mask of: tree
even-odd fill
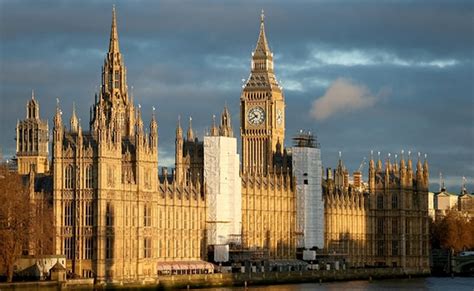
[[[5,165],[0,165],[0,263],[7,276],[7,281],[11,283],[13,276],[13,269],[15,261],[23,254],[40,254],[51,253],[52,240],[53,238],[50,232],[53,228],[48,226],[52,220],[50,219],[52,212],[50,207],[45,199],[35,199],[34,187],[29,188],[27,183],[25,184],[21,176],[15,172],[10,171]]]
[[[460,211],[454,209],[447,212],[445,216],[438,219],[431,224],[431,240],[433,248],[453,249],[455,252],[459,252],[463,250],[474,248],[474,219],[470,219]]]

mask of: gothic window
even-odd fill
[[[88,165],[87,167],[86,165],[85,175],[85,179],[86,179],[85,183],[85,187],[91,189],[89,188],[93,188],[93,169],[92,165]]]
[[[408,257],[411,253],[411,245],[409,240],[406,240],[406,254]]]
[[[151,238],[147,237],[148,238],[144,238],[144,258],[151,258]]]
[[[397,209],[398,207],[398,197],[397,193],[392,193],[392,209]]]
[[[93,204],[91,201],[87,201],[85,205],[85,226],[93,226]]]
[[[71,237],[66,237],[64,240],[64,247],[63,245],[64,251],[64,255],[66,255],[66,258],[69,259],[69,260],[74,258],[74,256],[73,241]]]
[[[144,207],[144,226],[147,227],[151,226],[151,207],[146,205]]]
[[[106,226],[113,226],[113,207],[111,203],[109,202],[107,202],[106,207]]]
[[[150,171],[151,170],[147,169],[145,171],[145,188],[150,189],[151,187],[151,178]]]
[[[111,237],[107,237],[106,240],[106,258],[108,259],[112,259],[113,257],[113,238]]]
[[[73,224],[73,208],[72,201],[65,201],[64,204],[64,225],[67,226],[72,226]]]
[[[384,254],[384,240],[377,240],[377,256],[383,256]]]
[[[114,186],[114,175],[113,168],[112,166],[108,166],[107,169],[107,182],[108,186]]]
[[[398,222],[397,218],[392,218],[392,233],[393,235],[397,235],[398,233]]]
[[[392,240],[392,256],[398,256],[399,254],[399,244],[398,240]]]
[[[92,260],[93,245],[93,241],[92,237],[86,237],[84,241],[84,259],[90,260],[91,258]]]
[[[409,218],[406,218],[406,227],[405,231],[406,229],[406,234],[410,234],[410,228],[411,226]]]
[[[383,195],[379,194],[377,197],[377,209],[383,209],[384,206],[383,203],[384,205],[383,200]]]
[[[377,234],[383,234],[384,232],[384,219],[382,217],[378,217],[380,218],[377,218]]]
[[[64,178],[64,188],[67,189],[72,189],[74,186],[74,173],[73,166],[71,165],[67,165],[65,169]]]

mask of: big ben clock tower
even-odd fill
[[[273,168],[273,156],[279,146],[283,145],[285,134],[285,104],[282,90],[278,83],[274,74],[273,65],[273,53],[271,52],[267,42],[264,25],[264,15],[262,10],[259,36],[255,50],[252,54],[251,71],[249,78],[244,85],[240,99],[241,105],[240,117],[241,121],[242,151],[242,169],[243,173],[267,173],[267,169]]]

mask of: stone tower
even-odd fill
[[[273,156],[277,149],[283,144],[285,135],[285,122],[284,118],[285,104],[282,90],[278,83],[274,74],[273,63],[273,53],[271,52],[266,38],[264,24],[264,15],[262,10],[260,28],[260,32],[255,50],[252,54],[251,69],[250,75],[243,88],[240,100],[241,104],[241,114],[242,158],[242,173],[251,172],[264,173],[273,168]]]
[[[49,131],[47,121],[40,120],[39,105],[32,90],[31,100],[28,101],[26,108],[27,110],[26,119],[18,121],[16,130],[17,134],[16,140],[17,142],[17,148],[16,153],[18,161],[18,172],[22,175],[27,174],[32,170],[38,173],[45,173],[49,171],[48,150],[49,152],[48,145],[49,140],[48,133]]]
[[[133,101],[129,98],[128,89],[126,78],[126,68],[119,47],[119,43],[115,8],[113,8],[111,30],[108,51],[102,67],[102,83],[98,98],[96,96],[95,104],[91,110],[91,129],[96,129],[97,121],[100,117],[99,115],[104,114],[106,126],[110,126],[112,119],[117,119],[118,125],[120,132],[123,137],[132,137],[135,133],[135,111]]]

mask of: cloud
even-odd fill
[[[338,78],[332,83],[323,96],[313,102],[311,113],[311,116],[318,120],[322,120],[328,118],[334,114],[340,112],[347,112],[371,106],[375,104],[378,98],[372,94],[364,85],[355,84],[350,80],[342,78]]]

